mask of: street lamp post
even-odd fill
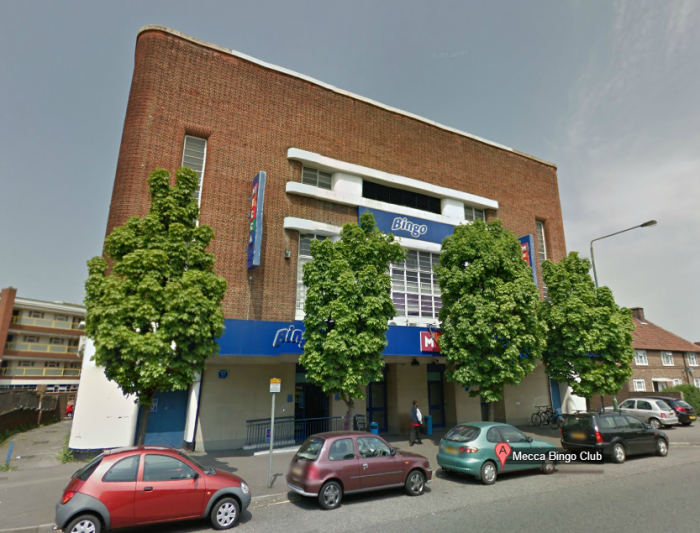
[[[604,236],[594,239],[590,243],[590,250],[592,266],[593,267],[594,279],[596,290],[598,289],[598,281],[596,269],[595,265],[593,243],[600,240],[620,234],[634,229],[648,227],[653,226],[657,224],[657,220],[651,220],[642,224],[620,231]],[[617,410],[618,408],[618,403],[615,395],[613,395],[613,399],[614,409]],[[604,409],[604,404],[602,394],[601,396],[601,404]]]

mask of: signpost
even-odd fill
[[[275,394],[280,393],[281,391],[281,379],[277,378],[270,378],[270,392],[272,395],[271,420],[271,425],[269,430],[270,434],[269,462],[268,481],[268,488],[272,488],[272,463],[274,440],[275,400]]]

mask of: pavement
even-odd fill
[[[35,429],[13,438],[16,442],[10,471],[0,471],[0,533],[17,532],[30,533],[51,531],[54,515],[54,508],[71,476],[83,464],[79,462],[60,464],[58,457],[70,428],[71,421],[64,421],[53,425]],[[289,492],[284,478],[295,447],[288,450],[276,450],[273,454],[273,485],[268,489],[268,475],[269,453],[254,455],[249,452],[237,451],[209,452],[195,452],[191,455],[204,464],[235,473],[244,479],[249,485],[253,494],[252,508],[288,502]],[[444,433],[438,432],[431,436],[424,436],[423,444],[410,447],[406,435],[381,435],[395,447],[424,455],[430,460],[433,467],[437,469],[436,457],[440,439]],[[700,446],[700,425],[694,425],[689,427],[678,427],[667,430],[671,443],[671,447]],[[520,429],[533,438],[559,445],[560,431],[544,427],[525,426]],[[2,462],[6,454],[7,443],[0,448]]]

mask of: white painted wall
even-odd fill
[[[566,384],[559,384],[560,392],[560,396],[562,404],[562,414],[573,414],[576,410],[582,411],[586,411],[586,399],[573,394],[572,389]]]
[[[447,198],[441,198],[441,214],[444,216],[456,219],[464,219],[464,202],[455,199]]]
[[[332,180],[332,191],[339,194],[355,197],[362,197],[363,180],[362,177],[356,175],[340,172],[334,172]]]
[[[94,342],[88,338],[86,343],[79,388],[76,400],[74,416],[69,443],[70,448],[76,450],[90,450],[134,445],[138,411],[134,398],[125,396],[116,384],[108,380],[102,367],[98,367],[91,359],[95,352]]]

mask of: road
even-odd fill
[[[665,458],[651,456],[631,457],[623,464],[561,466],[552,476],[524,473],[500,477],[494,486],[485,486],[467,477],[437,477],[423,496],[411,498],[398,491],[368,494],[346,498],[341,507],[333,511],[321,511],[315,501],[289,495],[255,501],[236,529],[240,533],[265,533],[281,531],[288,533],[377,531],[399,533],[433,531],[517,531],[545,533],[614,531],[640,533],[665,531],[677,533],[698,531],[700,519],[699,497],[700,491],[700,448],[678,446]],[[211,530],[202,522],[191,522],[180,527],[164,526],[131,529],[128,533],[197,533]]]

